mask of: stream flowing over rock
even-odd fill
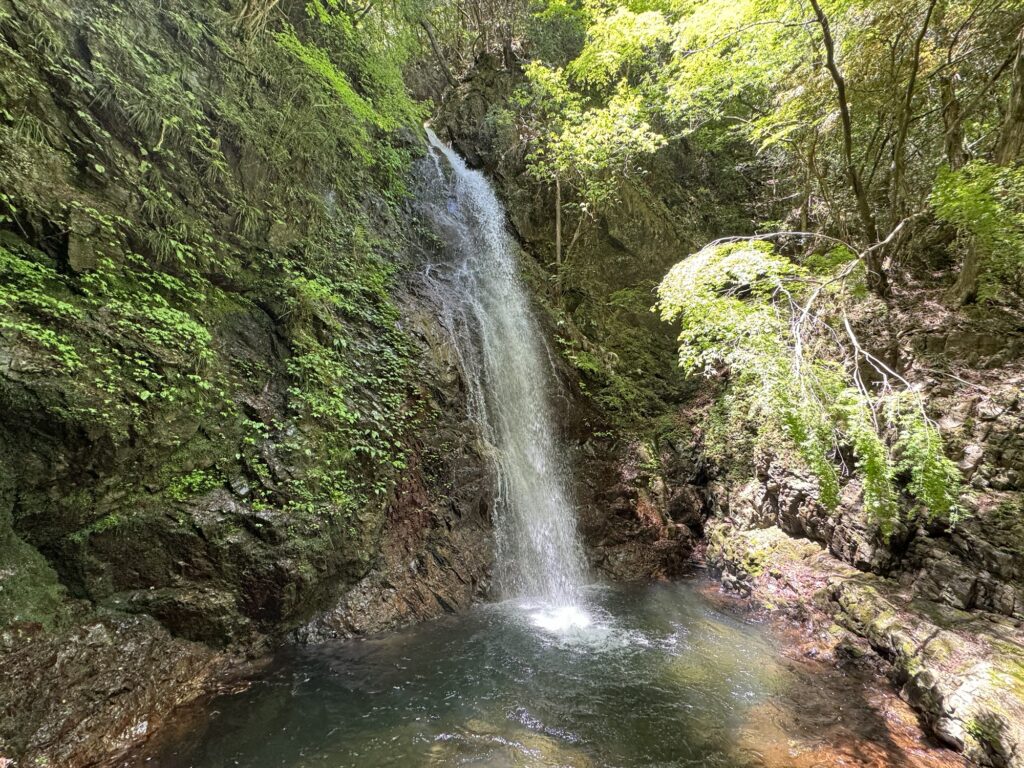
[[[388,739],[403,737],[408,760],[513,764],[812,768],[819,765],[1024,768],[1024,43],[1020,2],[825,3],[813,17],[798,3],[726,35],[709,23],[765,11],[762,3],[427,3],[403,5],[312,0],[0,0],[0,768],[122,768],[152,756],[178,768],[192,749],[213,768],[239,758],[305,760],[318,740],[358,768],[363,745],[384,765],[397,759]],[[666,274],[705,276],[719,247],[745,261],[712,289],[678,295],[709,298],[718,326],[665,311]],[[729,353],[754,339],[771,348],[746,368]],[[221,702],[236,728],[218,733]],[[275,753],[259,749],[272,727]]]
[[[446,261],[423,267],[423,281],[442,304],[442,322],[449,331],[465,379],[470,385],[469,408],[498,479],[494,514],[498,587],[504,596],[538,598],[554,606],[576,605],[586,576],[582,549],[576,533],[576,513],[568,469],[556,438],[549,394],[554,384],[551,359],[518,273],[519,249],[506,231],[505,212],[482,173],[472,170],[428,128],[430,155],[419,204],[443,241]]]

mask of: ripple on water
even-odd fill
[[[830,687],[793,671],[765,629],[718,610],[688,584],[588,590],[582,605],[556,608],[521,601],[493,604],[392,635],[287,652],[248,691],[217,699],[147,755],[151,768],[210,768],[240,764],[252,768],[365,768],[441,766],[616,768],[725,768],[809,766],[815,764],[877,767],[879,751],[869,744],[887,739],[887,723],[876,715],[873,702],[858,703],[840,683],[828,696],[816,692]],[[857,728],[829,730],[828,711]],[[940,753],[917,744],[929,759]],[[857,754],[875,756],[858,763]]]

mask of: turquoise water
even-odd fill
[[[645,586],[589,588],[583,612],[564,608],[553,613],[519,601],[491,604],[382,637],[286,650],[255,676],[247,690],[213,699],[163,728],[147,753],[124,764],[154,768],[346,768],[471,766],[485,768],[929,768],[962,765],[962,758],[924,742],[914,716],[871,669],[837,671],[832,664],[806,660],[801,646],[807,635],[754,624],[720,605],[699,581]]]
[[[716,609],[687,583],[636,588],[600,588],[589,590],[587,615],[554,616],[515,601],[489,605],[385,637],[284,652],[245,692],[217,699],[189,725],[189,733],[146,764],[157,766],[340,767],[411,766],[729,766],[745,764],[735,750],[736,732],[750,706],[785,689],[788,675],[764,629]]]

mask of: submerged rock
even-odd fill
[[[998,768],[1024,766],[1024,630],[1018,622],[996,614],[964,611],[917,596],[912,588],[871,573],[862,572],[830,555],[820,544],[806,539],[793,539],[775,526],[758,530],[745,530],[720,522],[711,525],[707,558],[727,587],[750,596],[760,605],[824,628],[833,622],[866,643],[886,668],[908,703],[921,714],[928,729],[946,744],[965,753],[973,762]],[[833,654],[859,655],[861,651],[841,635],[833,635],[830,649]]]

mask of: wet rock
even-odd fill
[[[700,531],[706,511],[706,502],[703,492],[697,485],[686,484],[675,488],[668,492],[666,511],[669,518],[678,523],[684,524],[694,531]]]
[[[580,478],[585,485],[581,488],[580,529],[590,554],[592,566],[616,580],[627,581],[669,578],[683,574],[693,566],[692,556],[701,532],[707,500],[697,485],[691,482],[693,466],[668,453],[674,449],[666,445],[664,456],[655,456],[650,447],[639,442],[631,442],[581,467]],[[673,475],[658,474],[666,468],[672,468]]]
[[[82,212],[76,211],[70,216],[67,238],[67,262],[72,271],[78,273],[87,272],[96,268],[100,257],[108,255],[104,246],[105,239],[96,223]]]
[[[970,480],[979,467],[984,455],[984,446],[977,444],[970,444],[965,447],[963,451],[963,455],[958,465],[959,469],[964,473],[965,479]]]
[[[153,412],[152,426],[130,418],[120,434],[104,420],[80,415],[102,410],[103,403],[79,399],[78,383],[0,348],[0,693],[0,755],[26,765],[89,766],[148,736],[175,706],[200,694],[226,655],[263,653],[325,613],[343,617],[333,625],[325,618],[323,637],[374,631],[465,607],[486,592],[490,565],[490,477],[466,416],[465,387],[437,321],[438,313],[411,290],[396,291],[419,367],[407,405],[422,417],[423,428],[405,433],[413,464],[391,499],[375,499],[346,517],[328,501],[302,504],[290,490],[311,468],[331,474],[340,468],[294,448],[297,437],[313,433],[317,424],[297,423],[289,403],[291,340],[272,276],[218,274],[218,305],[208,323],[220,367],[212,378],[234,398],[249,427],[204,411],[175,387]],[[72,220],[65,253],[52,256],[62,273],[92,270],[106,247],[96,225]],[[155,353],[182,380],[192,379],[197,362],[154,343]],[[134,15],[155,46],[161,43],[158,15],[134,7],[109,11],[122,19]],[[267,167],[249,148],[237,169],[244,184],[259,189]],[[278,225],[267,232],[270,247],[289,248],[299,230]],[[155,397],[124,389],[114,399],[153,404]],[[59,36],[71,15],[54,16],[53,34]],[[102,214],[117,210],[113,182]],[[93,386],[90,370],[85,388],[90,397],[109,397]],[[388,257],[413,260],[421,254],[397,250]],[[245,255],[259,262],[267,251],[255,248]],[[22,38],[21,51],[36,48]]]
[[[794,539],[778,528],[748,530],[717,521],[709,525],[708,562],[727,588],[751,597],[759,605],[823,627],[836,623],[853,636],[848,639],[839,632],[833,653],[838,658],[858,658],[869,652],[887,665],[891,676],[907,701],[923,716],[928,729],[945,743],[964,752],[974,762],[983,766],[1024,766],[1024,631],[1018,624],[999,615],[965,611],[919,596],[912,583],[907,585],[858,570],[832,556],[822,545],[805,539]]]
[[[407,469],[388,500],[377,557],[371,569],[327,607],[319,611],[292,634],[298,642],[313,643],[380,632],[466,608],[487,594],[493,562],[493,533],[490,525],[495,483],[477,428],[470,418],[465,395],[470,390],[463,378],[450,340],[437,318],[442,314],[431,297],[422,298],[407,293],[403,303],[409,330],[420,347],[424,364],[423,399],[431,405],[432,418],[422,431],[419,442],[407,458]]]
[[[202,694],[206,682],[227,659],[199,644],[173,638],[152,617],[132,617],[114,612],[94,613],[79,606],[62,627],[28,633],[7,627],[0,634],[0,697],[4,702],[0,712],[0,754],[19,758],[26,765],[57,765],[67,768],[90,766],[131,746],[146,735],[177,706]]]
[[[377,633],[466,608],[487,593],[493,558],[493,543],[489,517],[492,490],[490,473],[479,460],[459,463],[457,452],[441,458],[441,466],[460,479],[456,495],[445,496],[426,486],[418,458],[413,456],[408,477],[397,489],[389,508],[378,564],[331,608],[321,613],[294,633],[295,639],[306,644]],[[440,432],[451,439],[455,433]]]
[[[302,235],[294,227],[283,221],[276,220],[271,223],[267,236],[267,240],[270,247],[277,250],[281,250],[285,249],[295,242]]]
[[[837,608],[836,619],[868,640],[875,650],[891,662],[897,679],[903,679],[903,691],[909,702],[922,713],[934,733],[955,748],[963,749],[968,756],[982,765],[1024,765],[1024,634],[1015,625],[994,617],[964,612],[936,603],[911,598],[884,580],[866,574],[832,582],[828,596]],[[1001,725],[995,729],[985,726],[997,722]]]

